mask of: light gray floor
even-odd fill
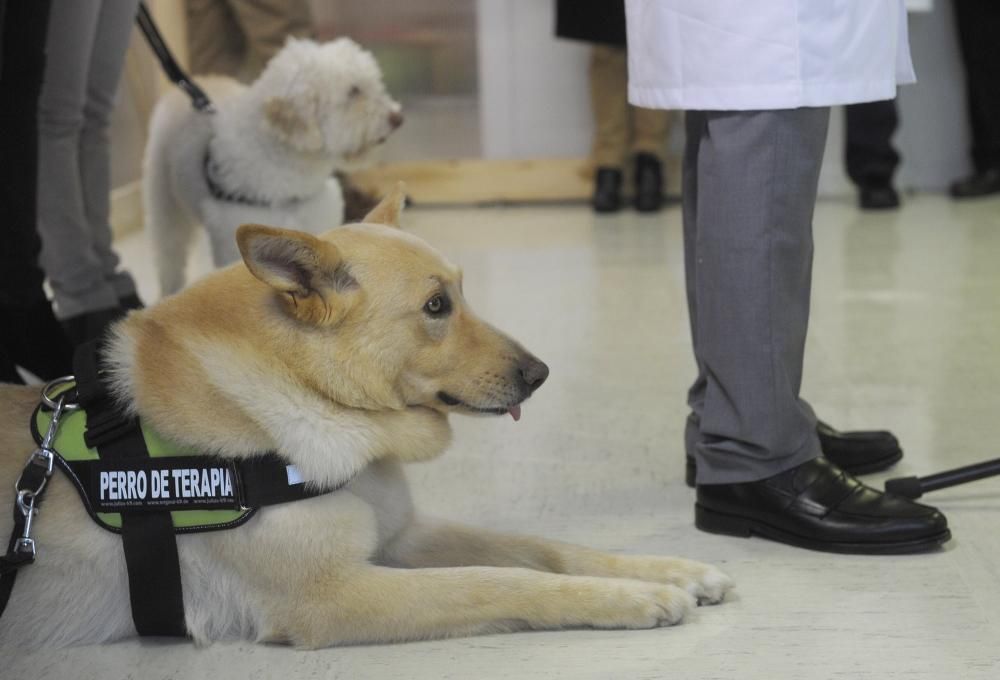
[[[466,297],[481,314],[522,340],[552,367],[550,380],[525,407],[523,420],[456,418],[454,449],[441,459],[410,469],[416,501],[425,511],[493,528],[538,534],[621,552],[675,554],[718,563],[737,581],[737,593],[723,606],[703,609],[680,627],[638,632],[581,631],[506,635],[390,646],[301,652],[281,647],[226,644],[198,650],[189,644],[140,641],[27,655],[3,651],[0,678],[200,679],[313,678],[698,678],[975,680],[1000,677],[1000,480],[985,481],[928,496],[948,515],[955,537],[945,550],[931,555],[896,557],[831,556],[765,542],[701,534],[692,525],[693,494],[682,482],[682,432],[685,389],[693,374],[684,301],[679,210],[675,206],[659,216],[594,218],[585,207],[411,210],[403,225],[432,242],[464,268]],[[891,427],[901,438],[907,455],[895,474],[927,473],[1000,455],[1000,200],[956,205],[941,197],[910,198],[901,213],[861,214],[849,202],[822,202],[817,212],[814,302],[804,392],[821,416],[840,427]],[[152,299],[153,277],[145,240],[134,236],[120,245],[147,299]],[[868,479],[879,487],[886,474]],[[202,251],[197,268],[208,266]]]

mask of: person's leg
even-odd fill
[[[79,165],[84,211],[91,238],[91,246],[99,260],[104,280],[112,286],[118,300],[136,296],[135,282],[127,272],[118,271],[119,259],[112,246],[113,235],[110,224],[110,149],[109,126],[139,0],[104,0],[100,10],[88,74],[83,124],[80,134]]]
[[[703,112],[704,123],[691,131],[701,135],[696,148],[693,335],[704,381],[700,405],[700,436],[696,448],[698,485],[694,524],[703,531],[748,537],[755,534],[800,547],[844,553],[895,554],[933,549],[950,538],[946,518],[933,508],[868,488],[821,455],[816,419],[810,407],[799,396],[810,299],[812,252],[812,218],[829,117],[828,107],[772,111]],[[698,383],[692,399],[698,409]]]
[[[605,45],[594,45],[591,50],[589,77],[591,103],[594,120],[594,137],[592,147],[592,160],[597,167],[622,168],[628,145],[627,60],[626,51],[622,48]]]
[[[635,161],[634,182],[635,208],[641,212],[651,212],[661,209],[664,198],[664,183],[663,160],[669,128],[670,111],[649,109],[629,106],[632,132],[631,150]]]
[[[627,57],[624,49],[606,45],[593,45],[589,73],[591,104],[594,121],[594,134],[591,159],[595,169],[595,183],[593,199],[593,206],[596,212],[612,212],[621,208],[622,169],[627,148],[628,131],[627,76]]]
[[[244,60],[246,49],[246,38],[237,22],[229,3],[225,0],[185,0],[186,32],[190,72],[195,75],[215,74],[236,77]]]
[[[697,371],[697,375],[688,392],[687,401],[691,411],[685,425],[685,453],[688,460],[694,459],[696,450],[701,439],[700,420],[704,405],[707,381],[705,367],[699,356],[696,285],[697,273],[696,243],[697,239],[698,173],[698,159],[700,143],[704,135],[707,122],[705,113],[697,111],[687,111],[685,115],[685,145],[682,168],[682,207],[685,278],[691,337]]]
[[[71,372],[72,347],[54,316],[43,289],[44,274],[38,264],[41,243],[36,226],[36,198],[38,133],[37,112],[45,59],[44,50],[49,10],[49,0],[17,1],[4,4],[0,33],[0,141],[0,229],[4,242],[0,255],[0,382],[22,382],[13,365],[20,365],[44,380]]]
[[[894,173],[900,161],[900,156],[891,143],[892,136],[898,127],[898,113],[894,99],[850,105],[845,107],[846,134],[845,153],[845,164],[848,176],[859,190],[861,208],[890,208],[898,206],[899,198],[892,186]]]
[[[972,136],[971,154],[974,167],[974,175],[951,186],[955,197],[977,196],[1000,192],[1000,84],[1000,46],[995,37],[1000,28],[1000,4],[986,0],[956,0],[954,7],[966,77],[967,99]]]
[[[41,262],[54,292],[58,318],[65,319],[97,310],[117,307],[118,300],[114,287],[105,280],[103,264],[93,247],[90,226],[87,218],[80,172],[80,139],[83,126],[88,77],[102,0],[53,0],[46,44],[47,60],[39,107],[38,227],[43,243]]]
[[[288,37],[307,37],[313,33],[311,17],[307,3],[303,0],[229,0],[231,10],[245,37],[246,45],[243,62],[239,65],[238,77],[246,82],[254,80],[264,68],[269,60],[283,47]]]
[[[829,117],[828,108],[805,108],[784,111],[706,112],[697,149],[697,197],[694,253],[695,339],[706,382],[700,416],[700,441],[696,452],[699,484],[724,484],[765,479],[821,455],[814,413],[799,396],[810,299],[812,252],[812,218]]]
[[[0,251],[0,303],[6,305],[42,295],[44,275],[37,262],[41,244],[36,227],[37,107],[44,67],[44,47],[48,13],[48,2],[18,2],[5,3],[4,19],[0,29],[0,130],[0,203],[2,210],[0,225],[3,231],[4,246]]]
[[[630,105],[629,110],[631,115],[632,129],[632,135],[631,150],[633,154],[646,153],[656,157],[662,161],[669,132],[670,122],[670,111],[658,109],[649,109]]]

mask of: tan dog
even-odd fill
[[[546,377],[548,368],[519,345],[476,317],[462,299],[461,272],[420,240],[388,225],[397,225],[403,196],[398,189],[359,224],[336,229],[320,237],[261,226],[244,226],[237,235],[244,260],[145,311],[135,312],[117,327],[109,355],[118,397],[163,435],[187,447],[240,458],[275,449],[298,466],[306,479],[322,485],[352,479],[342,491],[263,509],[246,525],[231,530],[178,536],[187,628],[197,642],[243,638],[315,647],[347,643],[396,641],[500,631],[570,627],[646,628],[679,622],[696,602],[719,603],[732,582],[713,566],[681,559],[617,556],[570,545],[429,521],[415,515],[400,463],[438,457],[449,443],[448,413],[519,413],[519,406]],[[34,528],[40,559],[22,570],[0,627],[1,643],[28,646],[104,642],[134,635],[121,538],[94,525],[65,476],[56,471]],[[33,446],[27,424],[39,394],[37,388],[0,387],[0,509],[9,514],[12,484]]]

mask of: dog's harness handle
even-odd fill
[[[205,113],[214,113],[215,109],[210,99],[205,93],[178,64],[158,29],[145,2],[140,2],[136,19],[137,23],[150,47],[160,63],[168,79],[183,90],[191,100],[192,105],[197,111]]]

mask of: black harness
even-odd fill
[[[74,357],[75,388],[57,395],[59,410],[72,401],[71,410],[85,410],[86,424],[84,439],[87,447],[97,450],[98,459],[68,460],[55,451],[53,433],[59,428],[56,421],[44,437],[37,426],[38,409],[32,419],[32,432],[40,447],[30,458],[17,483],[18,494],[14,508],[14,526],[7,553],[0,558],[0,616],[5,608],[19,569],[35,561],[35,546],[30,536],[31,522],[42,500],[47,480],[56,466],[67,475],[79,493],[88,513],[102,528],[121,534],[128,575],[132,617],[139,635],[186,636],[181,576],[175,534],[235,528],[250,520],[260,507],[311,498],[341,489],[346,483],[331,488],[313,489],[298,479],[294,466],[274,452],[247,459],[231,459],[205,455],[151,456],[138,418],[125,415],[112,399],[101,371],[96,342],[81,346]],[[229,521],[200,524],[181,523],[175,518],[194,510],[235,510]]]

